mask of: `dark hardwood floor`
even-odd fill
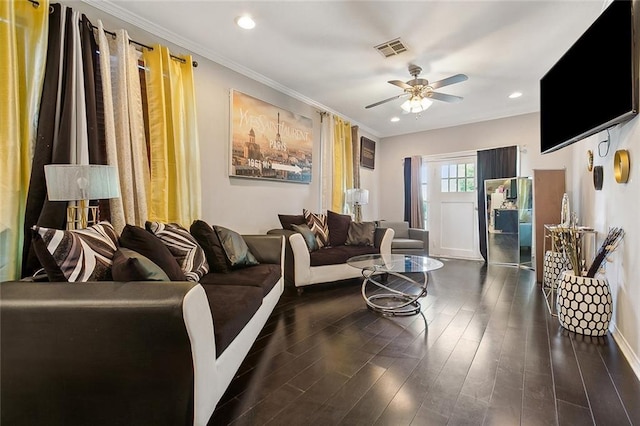
[[[293,288],[287,290],[218,406],[210,422],[214,425],[547,425],[640,425],[640,384],[612,337],[590,338],[565,331],[548,312],[533,271],[505,266],[486,266],[479,262],[446,260],[443,268],[430,273],[428,295],[422,299],[422,315],[406,317],[385,317],[366,309],[357,280],[307,289],[300,297]]]

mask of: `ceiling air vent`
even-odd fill
[[[407,46],[399,39],[401,38],[396,38],[396,39],[383,43],[374,47],[376,49],[385,57],[389,57],[397,55],[408,50]]]

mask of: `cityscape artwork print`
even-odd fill
[[[231,156],[230,177],[265,179],[288,182],[311,183],[312,161],[312,136],[313,124],[311,119],[283,109],[235,90],[231,90]]]

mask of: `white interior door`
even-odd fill
[[[477,196],[475,174],[476,156],[465,156],[443,160],[426,161],[427,169],[427,226],[430,238],[430,255],[446,257],[470,259],[482,259],[479,249],[478,232]]]

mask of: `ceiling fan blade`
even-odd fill
[[[367,106],[365,107],[366,109],[377,106],[390,101],[403,97],[409,95],[406,93],[402,93],[402,94],[383,100]]]
[[[469,78],[465,75],[463,74],[458,74],[453,76],[434,82],[432,82],[428,85],[434,89],[468,80],[467,79]]]
[[[431,92],[425,95],[426,97],[442,101],[449,102],[453,103],[462,101],[463,99],[462,97],[446,94],[435,92]]]
[[[402,81],[398,80],[390,80],[392,81],[388,81],[388,83],[392,84],[404,89],[410,89],[413,87],[408,84]]]

